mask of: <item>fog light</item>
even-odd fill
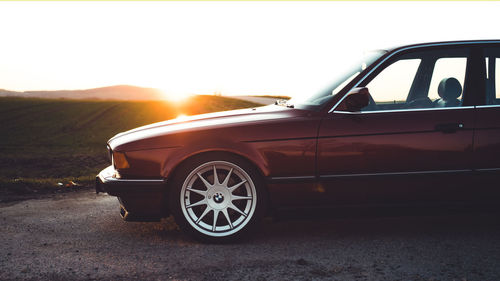
[[[116,169],[123,169],[128,168],[130,167],[128,162],[125,154],[126,153],[113,151],[113,162]]]

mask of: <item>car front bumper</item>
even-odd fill
[[[156,221],[163,217],[168,216],[167,200],[166,196],[167,192],[166,183],[165,179],[124,179],[115,177],[116,173],[113,166],[109,166],[100,172],[96,177],[96,184],[95,189],[97,193],[103,192],[113,196],[117,196],[120,203],[120,213],[125,221]]]
[[[96,193],[103,192],[107,193],[111,195],[118,196],[122,194],[138,192],[150,192],[161,191],[165,189],[166,183],[164,179],[123,179],[115,177],[116,172],[113,167],[114,166],[109,166],[100,172],[96,177]]]

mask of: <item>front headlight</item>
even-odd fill
[[[127,160],[126,156],[124,152],[120,152],[114,151],[112,153],[112,159],[115,169],[122,169],[129,168],[130,166]]]

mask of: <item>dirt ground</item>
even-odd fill
[[[51,195],[47,198],[27,200],[0,204],[0,280],[287,280],[500,280],[500,224],[497,217],[485,214],[445,216],[422,216],[386,218],[271,220],[265,220],[259,232],[250,239],[236,244],[222,245],[201,244],[185,236],[170,219],[157,223],[124,223],[119,216],[117,199],[104,194],[95,195],[90,189],[78,192]]]

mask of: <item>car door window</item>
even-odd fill
[[[438,92],[440,82],[450,77],[456,79],[460,84],[463,87],[465,79],[465,75],[466,65],[467,59],[463,57],[457,58],[441,58],[436,61],[435,66],[433,72],[429,90],[428,97],[434,102],[441,98]],[[456,98],[461,100],[461,94]]]
[[[376,104],[380,106],[384,106],[384,109],[399,107],[406,102],[407,97],[414,79],[421,60],[419,59],[402,59],[393,63],[386,68],[367,85],[371,95]]]
[[[426,51],[410,52],[391,59],[387,64],[360,83],[360,87],[367,87],[371,95],[370,104],[360,111],[370,111],[437,108],[452,107],[458,107],[462,106],[464,84],[469,54],[469,50],[465,48],[457,48],[455,49],[433,49]]]
[[[500,48],[486,48],[485,51],[486,80],[486,105],[496,105],[500,104]]]

